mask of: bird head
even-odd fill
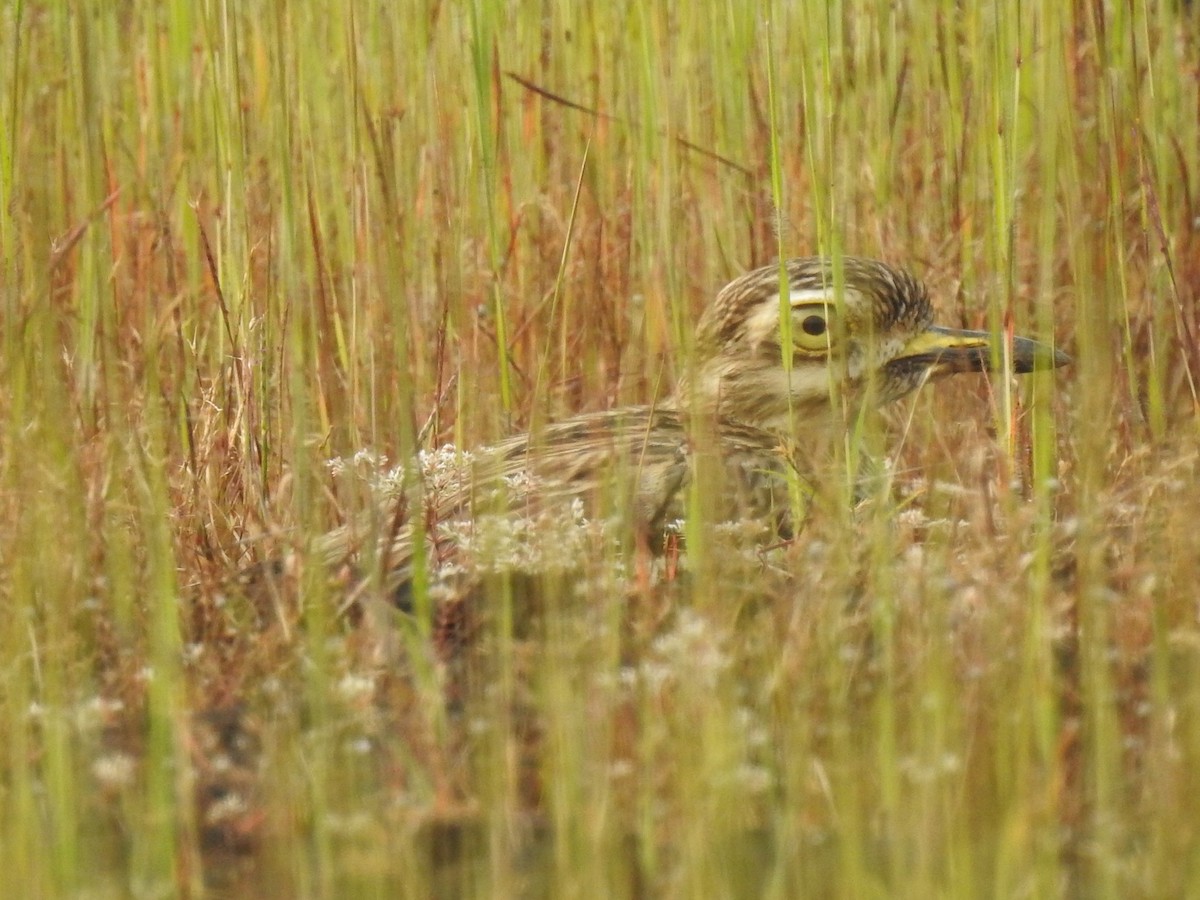
[[[691,381],[684,387],[680,402],[692,411],[716,415],[775,431],[790,432],[790,422],[811,423],[834,420],[833,411],[866,403],[883,404],[904,396],[925,381],[956,373],[986,371],[1005,366],[1016,374],[1057,367],[1070,361],[1064,353],[1024,337],[1015,337],[1006,349],[990,333],[950,329],[934,325],[932,307],[925,287],[910,274],[876,261],[845,256],[838,285],[832,259],[796,258],[785,264],[786,280],[781,299],[781,266],[772,265],[749,272],[726,285],[702,317],[697,332],[697,368]]]

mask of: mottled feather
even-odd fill
[[[427,535],[433,560],[455,554],[445,543],[485,515],[515,524],[554,509],[569,508],[590,519],[619,516],[648,548],[662,548],[664,532],[688,514],[691,496],[713,521],[756,519],[776,534],[791,535],[798,473],[794,448],[806,441],[837,430],[860,403],[893,401],[932,377],[990,367],[988,335],[932,328],[932,307],[924,286],[909,274],[876,261],[845,256],[838,265],[825,258],[794,259],[785,264],[786,288],[781,291],[779,265],[766,266],[737,278],[720,291],[697,325],[693,369],[670,402],[660,408],[641,406],[576,416],[471,453],[459,476],[433,490],[419,488],[388,499],[385,508],[324,536],[316,548],[330,564],[358,563],[364,546],[377,548],[371,556],[383,567],[384,583],[393,587],[410,578],[417,532]],[[1017,338],[1011,362],[1016,372],[1063,364],[1067,357],[1031,341]],[[782,327],[780,312],[789,310],[789,328]],[[783,347],[789,331],[793,346]]]

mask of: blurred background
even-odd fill
[[[0,11],[0,346],[0,786],[7,883],[15,896],[833,896],[1181,896],[1200,891],[1196,771],[1200,771],[1196,380],[1200,367],[1200,17],[1186,2],[957,5],[860,1],[745,4],[140,2],[55,4],[16,0]],[[623,643],[621,608],[536,635],[492,634],[495,695],[480,688],[446,706],[444,669],[412,638],[402,670],[382,665],[321,586],[308,583],[299,627],[257,628],[225,587],[242,567],[302,547],[364,502],[325,463],[366,451],[396,462],[447,443],[469,448],[574,412],[665,398],[686,367],[695,319],[724,282],[782,256],[846,253],[908,268],[929,285],[941,324],[1033,335],[1072,354],[1072,367],[1021,381],[962,379],[927,389],[882,420],[903,499],[886,521],[814,523],[755,604],[673,595],[643,640]]]

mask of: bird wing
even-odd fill
[[[443,470],[416,483],[416,488],[386,502],[385,507],[327,534],[315,548],[332,565],[356,560],[373,539],[386,582],[394,584],[408,580],[419,533],[430,543],[430,559],[456,552],[441,545],[462,541],[475,522],[499,520],[501,528],[528,536],[531,521],[550,527],[582,521],[621,518],[652,547],[660,547],[667,526],[688,516],[688,485],[703,484],[711,515],[719,519],[760,518],[777,532],[790,533],[788,476],[793,462],[771,433],[734,422],[707,423],[703,429],[671,409],[630,407],[579,415],[503,441],[471,454],[460,454],[461,466],[448,478]]]

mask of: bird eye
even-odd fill
[[[836,342],[835,311],[831,305],[824,303],[808,303],[793,307],[793,342],[798,351],[815,354],[828,353]]]

